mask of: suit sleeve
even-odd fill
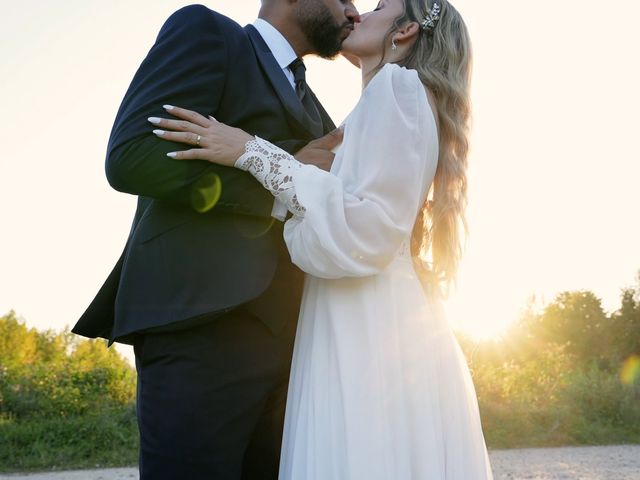
[[[205,161],[175,161],[166,156],[168,152],[184,149],[184,145],[158,139],[151,133],[152,127],[146,119],[151,116],[167,116],[161,105],[172,104],[193,110],[205,115],[216,116],[225,86],[227,65],[230,60],[225,38],[231,28],[229,20],[202,6],[189,6],[174,13],[163,26],[153,46],[137,72],[121,105],[110,137],[106,161],[106,175],[111,186],[119,191],[191,207],[202,211],[208,207],[202,197],[207,197],[206,189],[217,188],[220,194],[217,208],[230,207],[239,212],[266,216],[270,216],[271,202],[265,202],[265,196],[259,184],[248,174],[233,168],[215,165]]]

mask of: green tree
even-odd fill
[[[623,289],[621,296],[621,305],[619,309],[611,315],[611,349],[612,357],[617,361],[622,361],[632,355],[640,355],[640,273],[638,279],[638,285],[634,288],[629,288]]]
[[[0,318],[0,366],[6,369],[24,365],[32,364],[37,360],[38,354],[38,335],[36,329],[29,329],[17,318],[16,313],[12,311]]]
[[[0,417],[22,419],[43,418],[51,416],[66,417],[121,408],[132,404],[135,391],[135,371],[119,354],[115,349],[109,349],[104,340],[79,340],[66,330],[59,333],[49,330],[41,332],[28,328],[13,312],[0,318]]]
[[[551,304],[546,307],[533,326],[532,331],[534,336],[543,342],[564,346],[567,353],[575,355],[578,359],[583,361],[607,359],[610,342],[610,332],[611,322],[602,307],[601,300],[589,291],[561,292]]]

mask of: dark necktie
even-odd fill
[[[308,86],[306,83],[306,68],[303,62],[300,58],[296,58],[289,66],[290,69],[294,76],[296,94],[300,100],[309,119],[316,127],[319,125],[321,130],[322,124],[321,117],[317,107],[314,102],[312,96],[308,91]]]
[[[306,78],[306,68],[301,58],[297,58],[288,66],[294,75],[295,89],[299,99],[302,101],[306,95],[307,91]]]

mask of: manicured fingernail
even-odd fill
[[[153,130],[153,133],[158,136],[163,136],[165,133],[165,131],[163,130]]]
[[[149,117],[148,120],[150,123],[155,124],[159,124],[161,121],[161,119],[157,117]]]
[[[175,106],[170,105],[163,105],[163,108],[169,111],[175,108],[173,107]]]
[[[166,156],[173,158],[175,158],[177,154],[176,152],[170,152],[166,154],[168,155]]]

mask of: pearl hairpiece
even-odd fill
[[[434,29],[438,20],[440,19],[440,14],[441,6],[436,2],[434,2],[433,7],[429,12],[428,16],[425,19],[421,24],[423,30],[430,31]]]

